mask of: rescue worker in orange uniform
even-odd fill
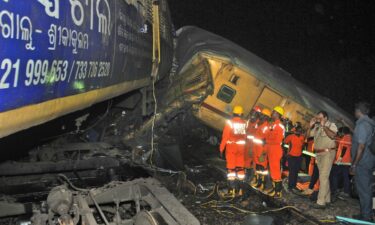
[[[284,110],[281,106],[276,106],[273,110],[271,115],[272,121],[268,127],[265,137],[265,147],[267,154],[269,165],[270,175],[273,183],[273,187],[265,193],[272,197],[281,197],[282,193],[282,187],[281,166],[280,162],[283,155],[282,144],[284,137],[285,132],[285,128],[281,121],[281,118],[284,114]]]
[[[227,178],[230,189],[228,193],[232,196],[238,195],[242,195],[243,189],[243,183],[245,179],[244,158],[246,147],[246,128],[247,122],[241,118],[243,115],[243,108],[240,106],[235,106],[233,110],[233,118],[230,120],[228,120],[223,130],[222,138],[220,146],[220,152],[221,156],[225,153],[227,172]]]
[[[318,192],[319,190],[319,171],[315,161],[314,144],[314,140],[311,136],[310,138],[307,138],[307,152],[304,154],[307,154],[310,158],[309,164],[308,173],[310,177],[310,181],[308,187],[308,188],[303,190],[302,195],[307,195],[305,196],[311,195],[315,192]]]
[[[288,147],[289,151],[288,152],[288,166],[289,170],[288,181],[288,189],[293,192],[299,192],[299,191],[296,187],[298,177],[298,173],[301,167],[302,157],[302,149],[305,141],[305,137],[302,134],[302,127],[296,127],[293,133],[289,135],[285,138],[284,143],[289,146]]]
[[[266,132],[268,128],[268,120],[270,119],[271,115],[271,111],[268,109],[263,109],[258,123],[258,127],[254,135],[253,143],[253,159],[255,167],[255,181],[251,182],[252,187],[257,189],[264,190],[265,186],[265,178],[268,174],[268,169],[267,164],[268,166],[267,154],[264,147],[264,141]]]
[[[255,166],[253,162],[253,154],[254,144],[253,142],[254,136],[257,130],[258,126],[259,117],[261,116],[261,110],[259,106],[256,106],[252,111],[247,126],[247,140],[246,147],[247,151],[246,151],[244,156],[245,158],[245,166],[247,177],[251,178],[250,177],[251,173],[250,171],[252,167],[255,172]],[[255,183],[255,176],[253,176],[253,180]]]
[[[344,198],[350,197],[350,181],[349,172],[351,164],[351,153],[352,137],[350,133],[350,128],[346,127],[341,128],[342,132],[340,136],[337,140],[337,150],[336,157],[334,161],[334,164],[331,171],[330,177],[331,183],[330,187],[332,192],[334,196],[338,196]],[[339,182],[341,179],[343,182],[343,193],[338,193]]]

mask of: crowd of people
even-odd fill
[[[228,194],[232,196],[242,196],[246,189],[250,186],[272,197],[281,198],[283,190],[283,177],[287,177],[287,185],[289,192],[294,194],[316,196],[316,201],[312,206],[317,209],[325,209],[338,198],[350,198],[352,191],[352,185],[351,178],[354,177],[354,186],[360,200],[361,215],[353,215],[353,218],[368,221],[373,221],[372,208],[372,199],[373,169],[375,165],[375,155],[369,150],[374,138],[375,128],[375,121],[369,118],[370,106],[367,102],[356,103],[355,114],[357,120],[355,128],[351,130],[351,126],[342,121],[344,125],[338,128],[336,124],[329,119],[329,115],[324,111],[318,112],[305,127],[298,121],[293,125],[288,119],[284,118],[284,109],[280,106],[271,109],[257,107],[253,109],[248,118],[244,118],[244,112],[241,106],[234,106],[232,119],[228,120],[223,130],[222,138],[220,146],[220,155],[226,159],[227,175],[229,189]],[[301,171],[310,175],[310,182],[299,181],[298,175]],[[270,179],[272,186],[267,184]]]

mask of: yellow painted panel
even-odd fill
[[[271,110],[276,106],[281,105],[283,98],[284,97],[274,91],[266,87],[263,91],[258,100],[256,104],[262,108],[267,108]]]
[[[253,76],[248,72],[230,64],[224,60],[212,56],[202,55],[209,58],[208,61],[210,65],[210,72],[211,70],[214,83],[214,90],[213,95],[207,97],[201,107],[197,116],[201,120],[206,124],[216,129],[222,129],[225,123],[226,118],[225,115],[232,115],[232,108],[236,105],[241,105],[244,109],[245,116],[250,112],[263,89],[262,84]],[[217,98],[217,95],[220,89],[224,85],[236,90],[236,94],[231,102],[227,103]],[[239,78],[236,84],[230,83],[230,78],[234,75],[238,76]],[[204,106],[207,105],[212,106],[216,110],[208,109]]]
[[[127,92],[131,91],[149,84],[150,80],[149,78],[139,80],[121,83],[116,85],[79,94],[43,102],[38,104],[31,105],[0,113],[0,138],[4,137],[13,133],[38,125],[56,118],[63,115],[82,109],[86,108],[94,104],[114,97]]]
[[[313,113],[301,105],[293,101],[289,100],[287,100],[285,106],[284,105],[285,113],[285,117],[289,119],[294,123],[299,122],[303,125],[304,129],[308,127],[308,124],[313,115]]]

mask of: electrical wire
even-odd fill
[[[216,186],[219,184],[215,184],[211,192],[206,196],[201,197],[197,196],[198,198],[202,199],[206,199],[210,198],[214,193],[215,195]]]
[[[67,177],[63,174],[60,174],[56,175],[60,178],[61,178],[74,190],[84,192],[88,192],[89,190],[90,189],[79,188],[74,185],[69,179],[68,177]]]
[[[155,91],[155,86],[156,78],[153,78],[152,83],[152,92],[154,103],[154,111],[152,120],[151,131],[151,148],[150,161],[150,165],[153,166],[153,157],[155,149],[154,148],[154,134],[155,122],[157,114],[157,101]]]
[[[233,216],[237,214],[231,211],[228,211],[228,209],[236,210],[238,212],[236,213],[245,214],[264,214],[272,212],[277,212],[282,211],[288,209],[292,209],[297,211],[299,212],[301,211],[297,208],[293,206],[286,206],[279,208],[266,210],[264,211],[259,211],[257,212],[244,209],[239,207],[232,203],[231,202],[236,198],[233,196],[227,198],[219,193],[219,184],[215,184],[212,191],[206,196],[202,198],[205,199],[212,197],[215,193],[219,196],[220,200],[215,200],[213,199],[207,202],[200,204],[200,207],[205,208],[210,208],[214,211],[224,216],[228,216],[224,214],[229,214]],[[333,221],[328,221],[331,222]]]

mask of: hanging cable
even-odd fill
[[[155,86],[156,78],[153,78],[152,83],[152,92],[154,103],[154,111],[152,120],[151,131],[151,148],[150,161],[150,165],[153,166],[153,157],[155,149],[154,148],[154,134],[155,122],[157,114],[157,101],[155,91]]]

